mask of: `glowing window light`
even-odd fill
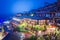
[[[13,18],[13,20],[19,21],[21,20],[17,18]]]
[[[9,21],[4,21],[6,22],[2,22],[8,24],[11,22]]]
[[[20,14],[16,14],[16,16],[22,16],[22,14],[18,13]]]
[[[59,27],[60,25],[59,23],[58,23],[57,24]]]
[[[55,30],[57,28],[47,28],[47,30]]]

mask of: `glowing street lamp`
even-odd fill
[[[31,14],[31,16],[34,16],[34,14]]]

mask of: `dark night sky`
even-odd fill
[[[25,11],[29,11],[33,9],[37,9],[37,8],[46,6],[47,4],[44,3],[48,2],[48,4],[50,4],[56,2],[58,0],[0,0],[0,20],[1,22],[6,19],[7,19],[11,16],[17,13],[22,12],[23,13]]]

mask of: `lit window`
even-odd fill
[[[50,14],[46,14],[46,17],[50,17]]]
[[[11,22],[9,21],[6,21],[2,23],[6,23],[9,24]]]
[[[17,18],[13,18],[13,20],[19,21],[21,20]]]

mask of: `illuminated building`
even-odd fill
[[[38,14],[38,16],[44,20],[46,20],[47,23],[47,20],[53,23],[58,22],[56,21],[60,20],[60,1],[59,1],[57,2],[56,2],[52,4],[46,6],[42,8],[38,8],[37,10],[34,10],[34,13]]]
[[[60,20],[60,1],[54,3],[41,8],[36,9],[29,12],[21,13],[17,16],[20,16],[22,18],[29,18],[35,20],[39,20],[37,22],[42,22],[47,24],[49,22],[55,23],[56,22],[59,20]],[[41,20],[42,21],[40,21],[40,20]]]

